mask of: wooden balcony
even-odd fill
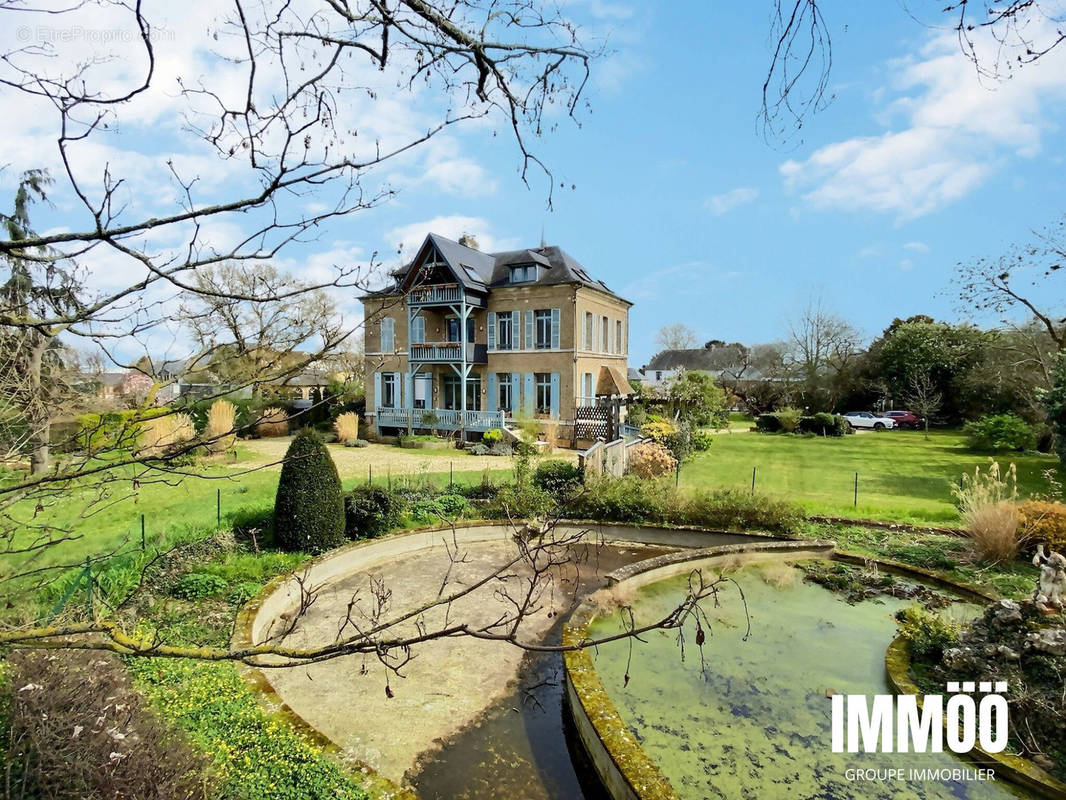
[[[468,305],[481,308],[485,306],[485,298],[479,294],[466,293],[464,299],[464,289],[458,284],[433,284],[413,287],[408,293],[407,298],[408,305],[414,307],[437,306],[450,306],[465,301]]]
[[[462,344],[457,342],[447,342],[445,343],[431,343],[411,344],[409,350],[409,362],[426,364],[439,363],[460,363],[462,359]],[[487,345],[468,343],[466,353],[466,362],[470,364],[487,364]]]
[[[504,412],[474,411],[465,411],[450,409],[421,409],[379,408],[376,412],[376,423],[380,427],[410,428],[420,430],[435,430],[450,431],[464,429],[470,431],[482,431],[504,427]]]

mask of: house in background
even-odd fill
[[[394,274],[395,282],[386,289],[364,296],[367,417],[378,434],[449,430],[465,435],[508,426],[518,417],[540,419],[545,430],[554,425],[556,440],[568,442],[577,437],[576,423],[581,411],[633,393],[626,379],[630,304],[592,276],[566,252],[555,246],[486,254],[472,246],[430,233],[409,265]]]

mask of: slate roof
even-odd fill
[[[418,251],[416,258],[402,268],[392,273],[396,282],[382,291],[368,293],[369,297],[397,294],[403,278],[421,257],[428,244],[434,245],[465,288],[477,291],[514,286],[580,284],[618,297],[604,282],[591,276],[580,263],[560,247],[550,246],[493,253],[487,253],[466,246],[435,233],[430,233]],[[537,280],[516,284],[510,284],[510,267],[532,263],[545,268]]]

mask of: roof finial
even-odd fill
[[[544,230],[544,225],[542,221],[542,227],[540,241],[540,250],[544,250],[546,247],[545,235]]]

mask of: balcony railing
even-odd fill
[[[449,363],[462,361],[462,344],[457,342],[450,342],[446,343],[432,343],[410,344],[409,361],[421,363]],[[467,363],[476,364],[487,364],[487,349],[486,345],[467,343],[466,359]]]
[[[437,285],[424,286],[413,288],[408,295],[408,304],[413,305],[432,305],[456,303],[462,299],[462,288],[457,284],[443,284]]]
[[[421,409],[379,408],[376,413],[378,426],[432,430],[459,430],[464,428],[470,431],[483,431],[504,426],[504,412],[474,411],[465,411],[450,409]],[[465,413],[465,426],[463,423]]]

